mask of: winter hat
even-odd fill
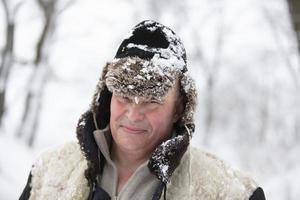
[[[175,83],[176,79],[181,79],[181,92],[182,94],[191,95],[186,105],[186,112],[182,119],[185,121],[181,124],[189,124],[193,123],[192,117],[194,110],[194,106],[195,102],[193,102],[195,95],[192,91],[194,88],[193,81],[186,75],[187,69],[186,52],[181,41],[170,28],[151,20],[147,20],[142,22],[135,26],[128,38],[124,39],[119,48],[113,61],[107,65],[107,71],[104,78],[105,83],[109,91],[114,92],[129,97],[141,96],[145,99],[152,100],[160,100]],[[95,102],[97,103],[97,98]]]
[[[150,20],[146,20],[136,25],[126,39],[124,39],[117,51],[115,58],[104,67],[102,74],[98,83],[90,109],[80,117],[77,129],[77,135],[80,144],[87,158],[89,167],[86,173],[87,179],[94,179],[94,173],[101,173],[102,166],[98,164],[99,160],[98,152],[98,148],[94,140],[92,132],[96,129],[103,129],[109,124],[110,114],[110,104],[112,93],[117,93],[124,96],[131,97],[140,97],[151,100],[160,100],[175,84],[179,79],[180,87],[180,93],[183,98],[184,110],[182,116],[175,125],[173,137],[159,145],[152,154],[148,164],[150,171],[155,174],[160,181],[165,184],[169,181],[170,177],[178,165],[189,144],[189,141],[194,131],[194,121],[193,116],[196,103],[196,92],[194,82],[187,73],[187,66],[186,53],[183,45],[181,41],[171,29],[157,22]]]

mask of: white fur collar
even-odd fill
[[[252,193],[257,187],[256,183],[250,178],[238,172],[231,169],[215,156],[207,153],[202,152],[194,148],[189,148],[182,159],[181,163],[172,176],[170,182],[167,186],[167,199],[178,200],[186,199],[199,200],[248,200]],[[87,167],[86,161],[77,143],[69,143],[53,151],[49,151],[43,154],[35,164],[32,170],[31,195],[29,200],[72,200],[80,200],[87,199],[89,191],[86,178],[84,176],[84,172]]]
[[[84,176],[84,171],[87,167],[86,161],[81,152],[79,145],[76,143],[68,143],[63,146],[58,148],[53,151],[49,151],[44,153],[38,160],[35,164],[31,172],[32,174],[31,191],[30,200],[75,200],[80,200],[87,199],[89,191],[86,178]]]

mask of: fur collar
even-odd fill
[[[228,167],[225,163],[212,154],[206,153],[194,148],[189,147],[182,159],[180,164],[174,172],[167,185],[167,199],[178,200],[186,199],[197,200],[248,200],[252,193],[258,186],[252,179],[245,175]],[[49,200],[55,199],[68,200],[78,200],[87,199],[90,191],[87,181],[84,177],[85,171],[88,168],[87,161],[83,155],[79,145],[75,142],[72,142],[50,151],[44,153],[34,165],[32,172],[31,193],[30,200],[36,200],[40,199]]]

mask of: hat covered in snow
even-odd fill
[[[112,93],[116,93],[126,97],[142,97],[147,100],[156,100],[160,101],[175,84],[178,80],[180,87],[180,93],[183,98],[184,110],[180,119],[175,123],[174,128],[175,134],[169,139],[161,143],[153,152],[149,161],[148,166],[151,172],[155,174],[160,181],[164,183],[168,182],[171,175],[178,165],[189,144],[189,141],[195,128],[193,116],[196,102],[196,92],[194,82],[187,73],[187,66],[186,53],[183,45],[181,41],[171,29],[157,22],[150,20],[146,20],[136,25],[126,39],[124,39],[117,51],[115,58],[104,67],[102,74],[98,83],[90,109],[83,115],[79,121],[77,129],[77,136],[89,163],[91,168],[96,171],[98,167],[96,161],[98,159],[92,152],[97,150],[97,146],[90,148],[95,143],[92,132],[96,129],[102,129],[108,126],[110,118],[110,104]]]

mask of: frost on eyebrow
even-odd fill
[[[134,99],[135,104],[139,104],[139,100],[140,102],[139,97],[135,96]]]
[[[158,97],[147,98],[140,96],[132,96],[129,94],[120,93],[114,92],[113,94],[118,98],[123,98],[130,102],[130,103],[134,103],[138,105],[141,104],[145,104],[154,103],[163,104],[165,101],[165,96],[157,98]]]

